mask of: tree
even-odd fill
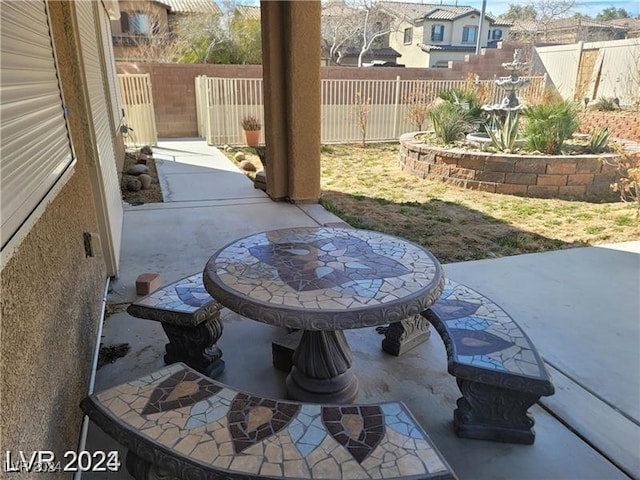
[[[346,47],[354,46],[356,38],[360,35],[361,29],[359,14],[353,7],[341,2],[331,2],[323,7],[322,13],[321,32],[321,38],[323,53],[323,57],[328,58],[331,63],[339,63],[342,50]]]
[[[606,21],[616,19],[625,18],[629,18],[628,12],[623,8],[616,8],[612,6],[602,10],[596,17],[596,20],[602,21]]]
[[[173,33],[177,60],[182,63],[209,63],[215,51],[223,45],[229,43],[228,31],[222,28],[223,23],[221,17],[217,15],[186,15],[179,18],[174,26]]]
[[[381,40],[384,36],[389,34],[392,30],[392,24],[390,19],[378,3],[373,0],[360,0],[359,9],[364,12],[364,18],[362,18],[360,40],[359,44],[360,52],[358,58],[358,67],[362,67],[362,60],[365,53],[370,50],[376,41]]]
[[[247,64],[261,64],[262,60],[261,35],[260,19],[246,17],[238,14],[235,2],[222,2],[223,15],[195,15],[185,16],[179,19],[174,26],[174,39],[177,49],[177,57],[180,62],[185,63]]]
[[[550,24],[556,20],[569,17],[574,13],[575,5],[575,0],[541,0],[529,3],[529,5],[536,9],[536,22],[540,23],[542,34],[542,41],[548,41],[548,33]]]
[[[172,62],[174,57],[173,46],[165,13],[150,2],[141,2],[135,16],[131,16],[123,11],[121,23],[128,25],[123,28],[128,44],[134,47],[126,50],[126,59],[134,61],[167,63]]]
[[[532,21],[536,19],[537,13],[535,7],[531,5],[527,5],[509,4],[508,10],[501,16],[504,18],[511,21],[526,20],[530,20]]]

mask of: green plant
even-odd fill
[[[498,150],[502,152],[512,153],[516,150],[515,146],[518,132],[519,122],[519,115],[517,111],[508,111],[504,121],[496,120],[496,129],[494,130],[487,126],[484,127],[492,142],[492,145]]]
[[[538,151],[545,154],[552,155],[560,154],[564,140],[570,138],[577,130],[580,124],[577,114],[577,105],[573,102],[567,100],[556,103],[546,104],[523,108],[523,114],[527,117],[523,130],[527,149],[531,151]]]
[[[245,116],[242,120],[242,122],[241,122],[243,130],[248,131],[253,131],[260,130],[262,126],[258,119],[256,117],[252,116]]]
[[[608,97],[600,96],[594,104],[594,109],[601,111],[613,111],[619,109],[619,102],[617,98]]]
[[[470,123],[481,121],[484,113],[475,90],[474,90],[457,87],[450,90],[440,92],[438,96],[449,103],[458,106],[465,114],[465,120]]]
[[[591,134],[587,148],[590,153],[595,154],[603,152],[606,148],[612,132],[606,127],[600,127]]]
[[[449,144],[460,138],[465,133],[470,130],[470,125],[466,119],[466,115],[464,111],[456,105],[451,103],[442,103],[435,108],[429,114],[430,120],[433,126],[436,137],[444,143]]]

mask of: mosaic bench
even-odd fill
[[[126,464],[128,472],[136,479],[284,479],[456,479],[455,475],[429,438],[402,403],[398,402],[364,405],[323,405],[266,399],[216,382],[181,363],[177,363],[144,377],[87,397],[81,403],[82,410],[103,430],[128,449]]]
[[[127,309],[128,314],[138,318],[152,320],[160,322],[169,340],[165,348],[166,353],[164,359],[167,364],[182,362],[202,373],[214,378],[224,370],[225,364],[222,358],[222,352],[216,344],[224,331],[220,316],[221,305],[213,299],[203,286],[202,273],[197,273],[163,287],[131,304]]]
[[[454,417],[454,426],[456,434],[461,437],[527,444],[531,444],[535,441],[534,420],[526,411],[542,396],[548,396],[554,394],[554,388],[544,364],[529,338],[505,311],[489,299],[472,289],[447,279],[442,295],[438,301],[423,313],[441,336],[447,349],[449,373],[456,378],[462,397],[458,399]]]

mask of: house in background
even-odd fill
[[[180,17],[191,15],[222,15],[219,7],[211,0],[165,0],[161,1],[147,0],[124,0],[119,2],[120,16],[118,20],[112,20],[111,26],[114,54],[117,61],[128,61],[171,60],[171,53],[167,47],[171,44],[173,28]]]
[[[57,459],[62,459],[65,451],[77,450],[82,418],[78,405],[87,392],[98,327],[109,277],[118,275],[123,213],[119,176],[125,153],[121,133],[122,112],[117,87],[109,22],[118,18],[119,9],[116,1],[4,1],[0,2],[0,94],[2,153],[0,160],[1,222],[1,299],[2,341],[0,345],[0,387],[2,394],[0,425],[3,450],[13,451],[53,450]],[[70,474],[59,473],[57,479]]]
[[[533,42],[538,45],[563,44],[573,44],[581,41],[585,42],[606,41],[624,39],[627,35],[627,26],[612,22],[601,22],[586,18],[578,17],[553,20],[545,24],[538,21],[525,20],[514,21],[511,30],[511,39],[520,42]]]
[[[398,64],[397,59],[402,55],[391,47],[384,47],[382,48],[372,48],[366,51],[363,57],[363,66],[405,66],[401,64]],[[361,49],[353,47],[348,47],[341,51],[337,60],[337,63],[342,66],[358,66],[358,62]]]
[[[446,68],[449,61],[463,61],[466,55],[475,52],[476,44],[479,34],[482,47],[495,47],[498,41],[505,40],[509,37],[510,23],[502,21],[490,15],[486,15],[479,33],[480,11],[470,6],[454,6],[385,1],[380,3],[385,11],[395,18],[395,25],[389,37],[389,46],[401,54],[401,62],[408,67],[435,68],[441,67]]]

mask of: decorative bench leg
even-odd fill
[[[454,426],[455,432],[459,437],[525,444],[533,444],[535,439],[534,420],[526,411],[539,400],[540,395],[521,392],[457,378],[459,388],[463,396],[457,400],[457,408],[454,413]]]
[[[385,334],[385,338],[382,342],[382,349],[388,353],[395,356],[399,356],[429,339],[431,333],[429,329],[430,324],[427,319],[419,314],[408,317],[400,322],[391,323],[386,330]]]
[[[166,354],[163,358],[167,364],[182,362],[213,379],[223,372],[226,363],[221,359],[223,353],[216,344],[223,332],[223,326],[218,312],[215,314],[196,326],[182,326],[165,323],[161,324],[169,340],[166,346]]]
[[[137,480],[180,480],[178,477],[144,460],[129,450],[126,457],[126,469],[133,478]]]

